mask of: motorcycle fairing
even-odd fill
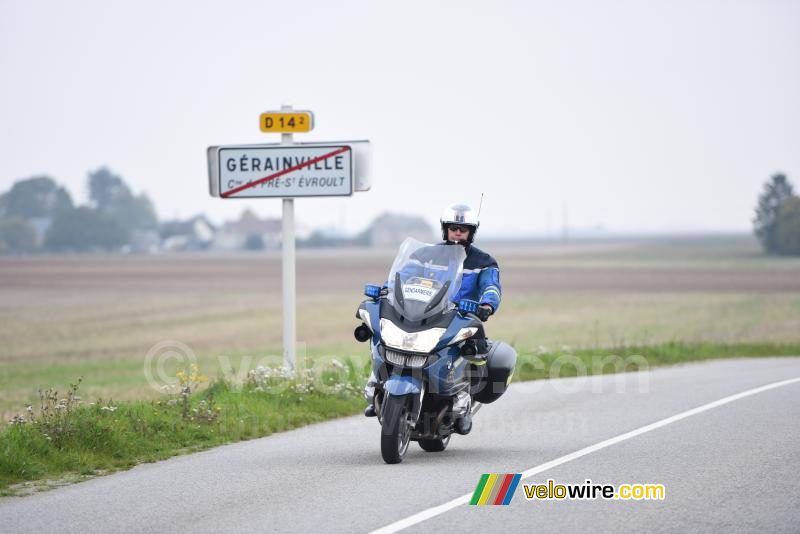
[[[412,394],[417,395],[421,393],[422,389],[422,381],[417,377],[405,375],[393,374],[384,384],[384,389],[387,394],[394,396],[400,396]]]

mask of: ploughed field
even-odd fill
[[[191,348],[205,374],[220,375],[220,361],[229,362],[233,370],[281,360],[281,257],[275,252],[230,255],[194,254],[155,256],[91,256],[0,258],[0,412],[6,415],[37,399],[36,389],[65,385],[83,375],[83,396],[124,399],[160,396],[145,380],[144,361],[150,348],[162,341],[177,341]],[[489,336],[509,340],[522,353],[565,346],[589,347],[681,341],[762,342],[777,343],[800,342],[800,259],[763,257],[750,237],[718,237],[576,242],[484,243],[502,266],[503,308],[488,323]],[[353,341],[354,312],[366,283],[381,283],[386,277],[395,251],[374,249],[298,250],[297,271],[298,309],[297,339],[306,356],[365,357],[364,346]],[[166,363],[170,372],[176,370],[175,359]]]

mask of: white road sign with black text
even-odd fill
[[[318,145],[230,146],[216,147],[215,161],[209,162],[212,178],[212,194],[225,198],[328,196],[347,196],[353,194],[354,152],[350,145],[332,143]],[[213,174],[218,179],[213,183]],[[210,160],[212,155],[209,149]]]

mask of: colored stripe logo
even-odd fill
[[[508,505],[512,498],[519,482],[521,478],[521,474],[483,474],[474,493],[469,505]]]

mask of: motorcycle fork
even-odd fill
[[[421,414],[423,399],[425,396],[425,390],[423,386],[418,396],[414,394],[410,395],[412,402],[411,408],[412,422],[416,425],[420,418]],[[378,418],[378,422],[382,422],[382,417],[383,405],[385,398],[385,390],[376,388],[373,401]]]

